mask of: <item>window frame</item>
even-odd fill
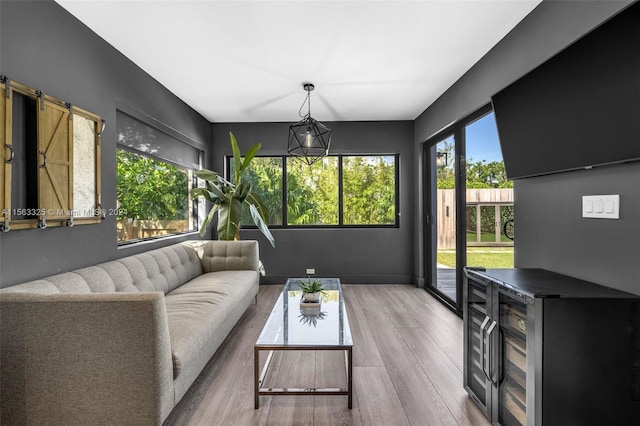
[[[183,170],[187,170],[192,172],[191,188],[198,187],[201,182],[194,173],[203,167],[207,149],[206,145],[178,131],[161,121],[121,101],[116,101],[116,120],[115,124],[117,136],[116,150],[120,149],[148,157],[161,162],[173,165]],[[170,143],[176,142],[197,150],[197,162],[189,165],[163,157],[162,152],[159,156],[139,149],[135,146],[119,142],[121,125],[126,125],[128,119],[136,121],[145,126],[151,131],[161,133],[163,137],[167,137],[171,139]],[[191,204],[190,217],[193,230],[183,231],[154,236],[123,241],[118,241],[116,236],[116,244],[119,249],[130,245],[194,234],[198,233],[205,216],[205,201],[201,199],[194,199],[189,191],[188,198]],[[125,120],[119,123],[118,116],[124,116]],[[118,210],[114,208],[112,212],[114,217]]]
[[[148,241],[152,241],[184,235],[198,232],[201,225],[201,213],[203,204],[201,200],[192,198],[190,189],[187,194],[190,205],[190,212],[191,218],[188,218],[191,222],[190,226],[194,226],[194,229],[190,230],[134,239],[119,241],[116,239],[117,246],[122,247]],[[155,161],[165,163],[187,172],[192,171],[190,187],[195,189],[199,184],[199,180],[194,172],[197,170],[187,168],[186,166],[173,163],[145,152],[140,151],[120,144],[116,144],[116,153],[120,150],[132,153],[141,156],[153,159]],[[116,189],[116,202],[118,202],[117,191]],[[200,160],[202,160],[202,152],[200,152]],[[117,208],[113,215],[117,216]],[[116,158],[116,168],[117,166],[117,156]]]
[[[297,157],[286,155],[256,155],[256,158],[280,158],[282,162],[282,192],[281,196],[282,202],[282,224],[277,225],[268,224],[270,229],[351,229],[374,228],[400,228],[400,153],[349,153],[347,154],[331,154],[327,157],[336,157],[338,170],[338,224],[314,224],[302,225],[288,224],[287,174],[289,161],[300,161]],[[344,203],[343,178],[344,174],[343,163],[344,157],[394,157],[394,207],[395,211],[393,224],[344,224]],[[233,160],[233,155],[226,155],[224,159],[224,174],[226,179],[230,178],[231,165]],[[243,224],[241,228],[250,229],[258,229],[255,225]]]

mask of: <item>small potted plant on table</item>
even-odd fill
[[[321,295],[325,292],[323,283],[318,280],[306,279],[308,280],[300,280],[299,286],[303,292],[302,295],[301,303],[312,303],[319,304],[321,299]]]

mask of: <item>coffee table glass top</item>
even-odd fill
[[[293,346],[353,346],[352,338],[344,302],[342,288],[339,279],[333,278],[313,278],[324,283],[325,292],[321,297],[321,304],[316,307],[304,307],[300,305],[302,292],[298,284],[305,279],[297,278],[292,278],[287,280],[282,292],[275,304],[256,343],[256,346],[286,347]]]

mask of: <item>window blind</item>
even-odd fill
[[[117,110],[116,115],[118,138],[118,144],[155,158],[186,168],[196,170],[200,168],[200,149],[178,138],[159,128],[161,126],[157,124],[153,126],[142,121],[122,111]]]

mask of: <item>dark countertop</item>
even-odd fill
[[[479,270],[475,269],[465,270],[468,275],[484,282],[495,282],[502,287],[513,290],[526,296],[537,298],[547,298],[551,297],[570,298],[640,298],[640,296],[614,289],[590,282],[541,269],[515,268],[511,269],[495,269]]]

